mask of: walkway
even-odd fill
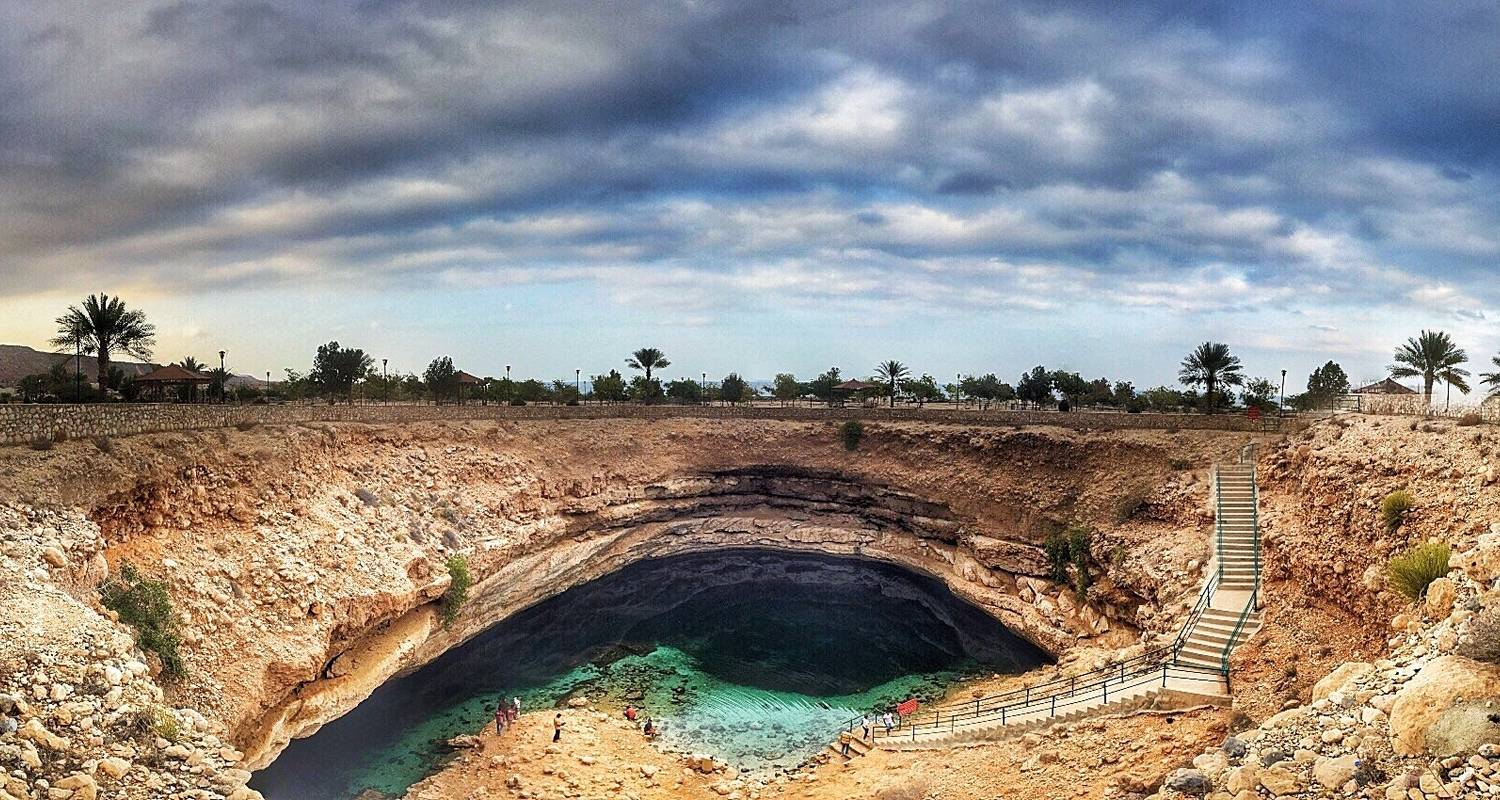
[[[1244,448],[1237,463],[1215,467],[1212,494],[1216,507],[1215,546],[1202,593],[1172,643],[1117,664],[1035,686],[965,702],[947,704],[903,718],[900,725],[890,732],[877,725],[872,737],[873,746],[894,749],[943,746],[959,741],[990,738],[1098,713],[1141,706],[1162,695],[1179,695],[1212,702],[1229,698],[1229,658],[1234,648],[1249,638],[1260,625],[1259,592],[1261,565],[1254,444]],[[871,748],[862,742],[851,750],[851,757],[862,755]],[[858,734],[858,719],[847,726]],[[829,747],[840,758],[837,746]]]

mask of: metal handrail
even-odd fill
[[[1216,571],[1218,580],[1222,582],[1224,570],[1223,559],[1221,555],[1224,551],[1223,499],[1221,485],[1221,474],[1219,465],[1215,463],[1213,469],[1213,480],[1215,507],[1215,530],[1216,538],[1215,553]]]
[[[1261,568],[1260,535],[1258,516],[1258,483],[1254,451],[1255,445],[1251,442],[1241,453],[1241,463],[1248,463],[1250,471],[1252,529],[1252,561],[1254,568],[1254,579],[1250,595],[1245,606],[1242,610],[1221,653],[1220,668],[1226,684],[1226,688],[1230,688],[1230,676],[1229,659],[1239,636],[1258,604],[1258,595],[1261,583]]]

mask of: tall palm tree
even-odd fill
[[[1466,353],[1455,345],[1449,334],[1443,331],[1428,331],[1423,329],[1418,337],[1411,338],[1394,353],[1396,363],[1388,367],[1393,377],[1422,377],[1424,384],[1424,404],[1430,407],[1434,383],[1438,380],[1442,380],[1466,393],[1470,390],[1465,380],[1471,373],[1458,367],[1468,361]]]
[[[627,359],[627,366],[633,369],[643,370],[647,381],[651,381],[653,369],[663,369],[671,365],[660,349],[647,347],[639,349],[632,354],[632,358]]]
[[[187,356],[178,362],[178,366],[192,372],[203,372],[206,366],[200,362],[193,356]]]
[[[154,342],[155,327],[147,322],[144,313],[137,309],[130,309],[118,298],[101,293],[86,298],[79,306],[70,306],[67,312],[56,320],[58,331],[51,343],[56,346],[74,346],[80,343],[83,351],[95,355],[98,363],[98,373],[102,382],[108,374],[111,357],[117,351],[144,360],[149,360]]]
[[[1490,396],[1500,396],[1500,355],[1492,356],[1492,362],[1496,368],[1496,372],[1490,373],[1481,373],[1481,382],[1491,387]]]
[[[906,366],[897,360],[889,360],[878,365],[876,369],[876,375],[889,384],[890,407],[893,407],[899,381],[907,377],[910,373]]]
[[[1240,358],[1232,355],[1226,343],[1204,342],[1187,355],[1180,364],[1179,380],[1186,386],[1204,385],[1206,407],[1210,414],[1215,408],[1214,393],[1217,386],[1243,386],[1244,380]]]

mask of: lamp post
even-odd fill
[[[1285,407],[1285,384],[1287,372],[1287,369],[1281,369],[1281,380],[1279,410],[1279,415],[1284,415]]]
[[[955,373],[954,396],[954,405],[956,409],[961,398],[961,373]]]
[[[575,368],[575,391],[581,402],[581,368]]]
[[[225,370],[225,361],[226,351],[221,349],[219,352],[220,362],[220,371],[219,375],[220,387],[220,399],[222,405],[225,401],[225,391],[227,387],[227,373]]]
[[[265,382],[265,392],[267,401],[269,401],[271,390],[271,374],[269,370],[264,374],[266,375]]]
[[[75,330],[74,340],[75,338],[75,403],[80,402],[81,392],[81,337],[78,337]],[[101,376],[101,385],[103,380]]]
[[[388,358],[382,358],[382,370],[383,400],[388,403],[389,399],[389,388],[387,367],[388,365]]]
[[[506,375],[506,379],[508,383],[511,379],[511,365],[505,365]]]
[[[701,378],[702,402],[706,404],[708,401],[706,379],[706,371],[701,373]]]

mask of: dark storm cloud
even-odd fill
[[[1186,309],[1239,308],[1242,300],[1214,296],[1253,284],[1261,298],[1325,303],[1415,300],[1474,314],[1498,301],[1488,277],[1500,256],[1499,11],[1492,2],[1404,8],[1383,4],[708,2],[626,3],[375,0],[323,3],[124,0],[7,5],[0,14],[0,269],[11,286],[43,289],[81,273],[186,288],[315,280],[354,282],[612,280],[652,269],[727,303],[749,290],[796,298],[874,293],[896,275],[937,297],[1028,305],[1077,296]]]

